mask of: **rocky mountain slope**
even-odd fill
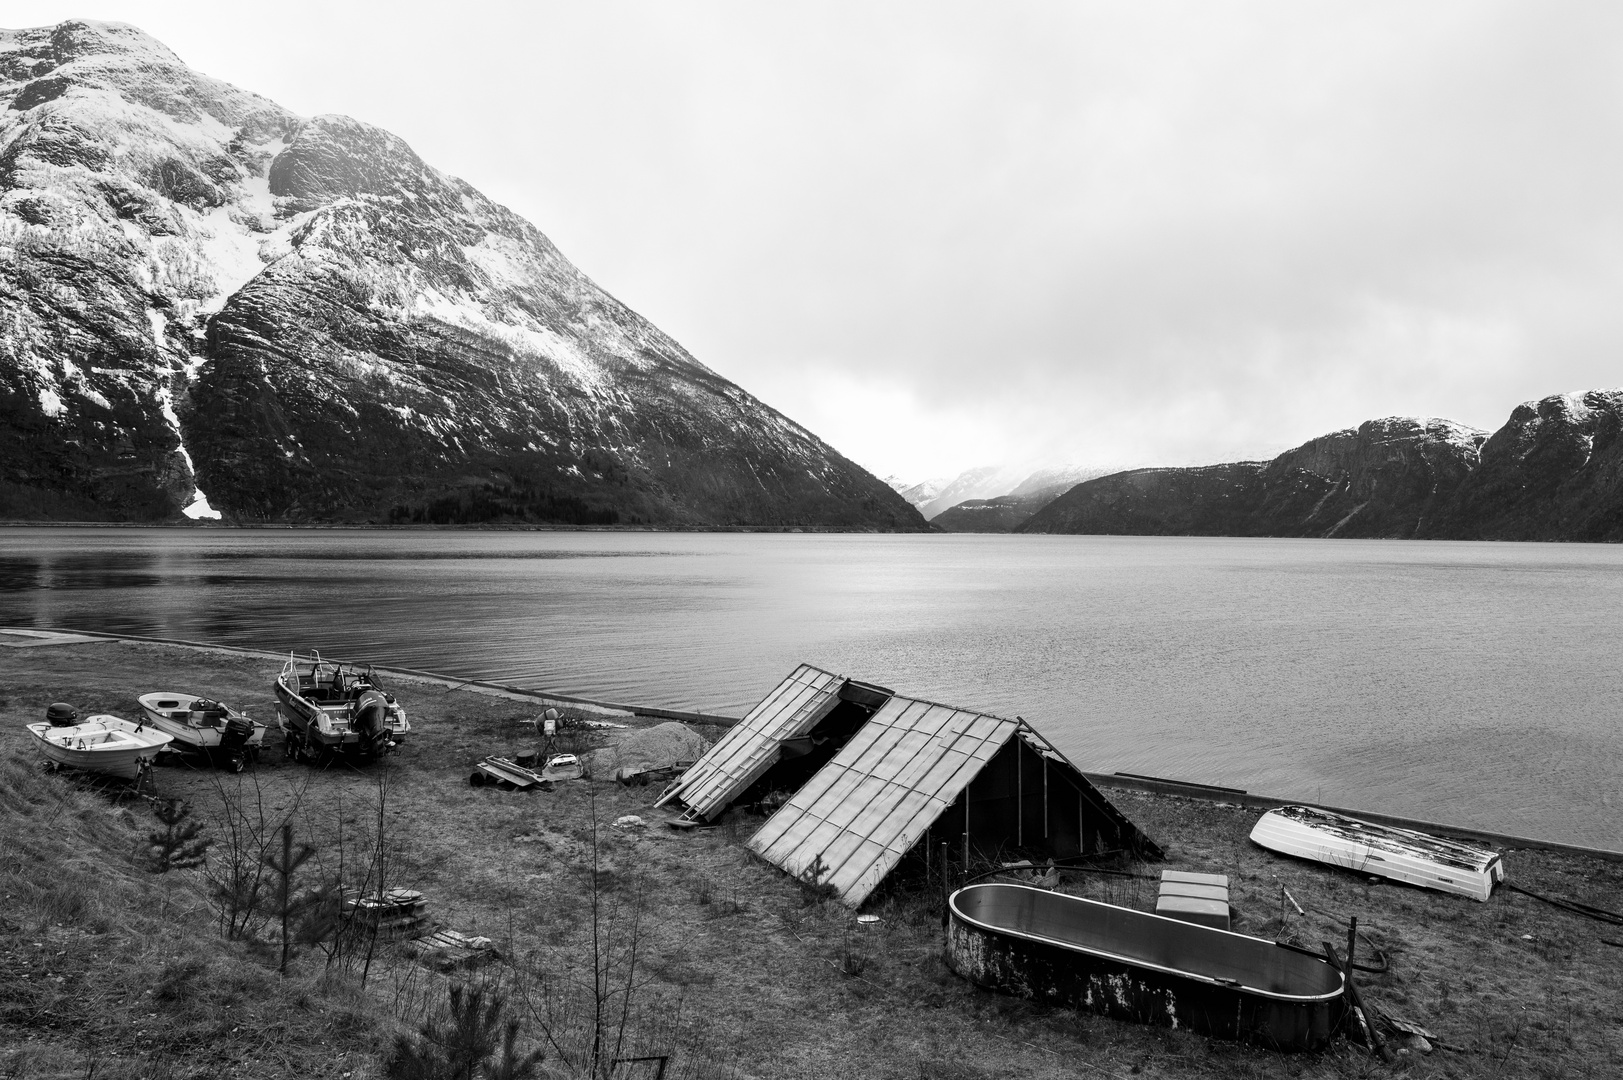
[[[1317,438],[1268,462],[1244,462],[1195,468],[1139,469],[1078,484],[1035,514],[1016,531],[1056,533],[1612,541],[1623,541],[1623,390],[1553,396],[1517,407],[1504,427],[1492,435],[1445,420],[1383,419]]]
[[[389,132],[340,116],[298,117],[267,100],[191,70],[164,46],[131,26],[75,22],[0,34],[0,517],[158,519],[215,509],[239,520],[511,521],[924,528],[908,502],[807,431],[700,364],[675,342],[586,278],[536,228],[457,179],[427,165]]]
[[[930,519],[933,526],[947,532],[1005,533],[1013,531],[1048,503],[1075,485],[1064,483],[1019,494],[1009,494],[990,499],[965,500]]]

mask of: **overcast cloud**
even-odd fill
[[[306,113],[341,112],[396,131],[425,158],[528,216],[594,279],[677,338],[703,362],[811,428],[870,470],[917,478],[1019,459],[1107,465],[1204,462],[1270,454],[1315,435],[1377,416],[1418,413],[1496,428],[1519,400],[1623,383],[1623,143],[1623,6],[1606,3],[1087,4],[413,3],[22,3],[7,4],[8,25],[39,25],[77,16],[130,21],[163,40],[191,65]]]

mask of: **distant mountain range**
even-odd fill
[[[1015,530],[1023,533],[1400,538],[1475,540],[1623,541],[1623,390],[1598,390],[1557,396],[1517,406],[1504,426],[1492,434],[1442,419],[1385,418],[1323,436],[1265,462],[1245,462],[1188,468],[1136,469],[1078,483],[1045,505]]]
[[[936,526],[952,531],[1007,531],[1014,526],[992,529],[960,528],[954,526],[955,518],[944,522],[938,519],[955,508],[986,502],[1009,502],[1013,505],[1030,506],[1032,511],[1080,481],[1105,474],[1109,470],[1068,464],[1046,466],[1034,470],[1027,466],[985,466],[969,469],[952,478],[941,478],[912,483],[891,475],[886,481]]]
[[[533,226],[462,181],[428,166],[396,135],[342,116],[300,117],[265,99],[191,70],[154,38],[123,24],[78,21],[0,33],[0,518],[156,520],[221,513],[236,521],[520,522],[925,529],[924,519],[906,500],[811,433],[717,374],[581,273]]]

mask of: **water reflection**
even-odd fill
[[[152,553],[130,552],[100,552],[91,554],[43,555],[32,558],[15,555],[0,559],[0,591],[18,591],[39,589],[56,590],[104,590],[154,587],[163,580],[157,570],[158,557]]]

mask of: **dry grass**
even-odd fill
[[[1623,1074],[1623,951],[1599,942],[1623,934],[1506,892],[1483,904],[1391,886],[1268,855],[1246,841],[1254,813],[1165,797],[1118,795],[1118,804],[1168,848],[1172,866],[1228,872],[1245,933],[1344,943],[1349,914],[1393,960],[1389,974],[1364,977],[1367,998],[1460,1046],[1382,1066],[1343,1041],[1322,1054],[1289,1056],[1053,1009],[972,989],[943,964],[937,896],[892,889],[869,906],[881,921],[863,928],[839,905],[807,902],[801,889],[741,847],[757,822],[738,816],[692,834],[607,827],[619,814],[651,815],[658,789],[578,782],[533,794],[470,787],[469,765],[481,755],[532,750],[535,737],[519,725],[537,710],[518,701],[401,682],[414,736],[382,766],[318,771],[271,756],[247,779],[274,814],[295,809],[301,835],[331,853],[341,829],[352,843],[376,816],[377,773],[389,776],[386,828],[394,853],[392,881],[423,890],[442,924],[495,938],[511,965],[484,969],[522,1004],[548,991],[580,1003],[589,974],[593,834],[597,837],[599,913],[612,912],[623,935],[639,911],[637,987],[627,1048],[675,1054],[671,1076],[944,1078],[1127,1076],[1206,1077],[1610,1077]],[[444,997],[445,978],[382,948],[363,994],[352,980],[334,997],[312,953],[282,985],[265,959],[214,934],[196,886],[151,878],[128,859],[133,831],[109,813],[110,801],[34,771],[20,726],[55,699],[131,715],[138,692],[197,687],[269,719],[274,663],[221,654],[119,644],[0,651],[0,760],[5,768],[6,910],[0,949],[29,976],[0,991],[0,1039],[15,1040],[10,1075],[86,1076],[92,1056],[136,1052],[145,1073],[98,1065],[95,1075],[221,1075],[227,1061],[250,1061],[232,1075],[376,1075],[378,1047]],[[1520,851],[1507,858],[1514,882],[1617,908],[1623,867]],[[158,770],[161,794],[191,798],[206,818],[226,775],[174,767]],[[1066,887],[1114,902],[1152,907],[1154,882],[1084,876]],[[1311,911],[1304,917],[1281,905],[1281,882]],[[579,1013],[559,1027],[563,1043],[580,1039]],[[653,1075],[627,1065],[616,1076]]]

